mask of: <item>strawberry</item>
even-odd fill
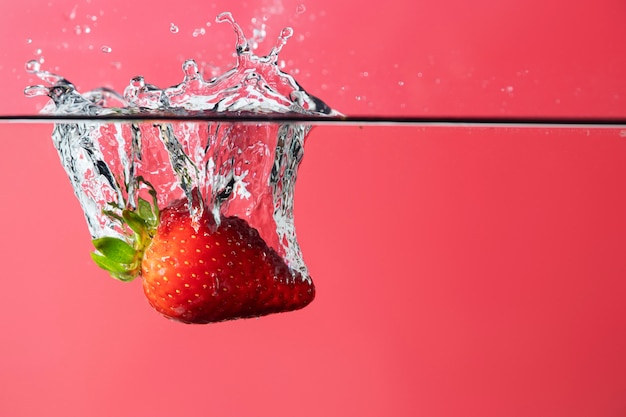
[[[156,194],[152,189],[153,205],[140,198],[136,209],[123,209],[121,215],[107,211],[110,216],[124,222],[135,234],[130,243],[114,237],[95,238],[94,245],[98,251],[91,255],[97,264],[122,281],[129,281],[141,275],[144,293],[152,307],[168,318],[187,323],[209,323],[241,318],[247,318],[301,309],[314,299],[315,290],[312,282],[291,271],[276,251],[269,247],[254,228],[241,218],[222,216],[218,226],[207,208],[197,223],[193,221],[186,199],[175,202],[160,212],[156,203]]]

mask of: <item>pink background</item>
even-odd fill
[[[623,416],[626,410],[626,129],[417,128],[413,127],[316,127],[311,133],[296,192],[296,220],[299,239],[319,292],[314,303],[302,311],[259,319],[204,326],[187,326],[166,321],[148,307],[138,282],[121,285],[91,264],[89,238],[82,214],[49,139],[51,125],[1,124],[0,185],[2,193],[0,324],[0,416],[419,416]],[[91,1],[3,2],[0,8],[0,76],[5,82],[0,114],[33,114],[44,101],[22,98],[23,87],[35,81],[22,68],[41,49],[45,68],[59,72],[85,90],[105,84],[121,90],[131,77],[138,74],[163,87],[182,80],[180,65],[186,57],[228,68],[234,41],[229,27],[212,23],[203,37],[190,34],[222,11],[230,9],[248,32],[251,18],[267,16],[268,39],[259,49],[265,53],[282,26],[292,25],[296,33],[280,57],[305,88],[346,114],[433,115],[625,116],[626,8],[622,1],[576,2],[518,1],[514,2],[408,1],[372,5],[333,1],[200,2]],[[180,26],[177,35],[169,32],[170,23]],[[301,3],[307,11],[295,13]]]
[[[93,0],[24,0],[20,2],[3,2],[0,8],[0,74],[7,99],[0,102],[0,114],[32,113],[39,104],[22,97],[23,86],[39,81],[24,73],[24,62],[44,57],[43,68],[62,74],[83,90],[107,85],[121,91],[134,75],[144,75],[148,82],[164,87],[182,82],[181,63],[188,58],[223,69],[233,66],[234,35],[227,25],[214,23],[216,14],[230,10],[248,34],[266,17],[267,39],[257,52],[267,54],[283,26],[292,26],[296,32],[280,56],[286,67],[308,91],[323,98],[346,114],[407,115],[463,115],[626,116],[626,55],[626,27],[623,23],[626,7],[622,0],[601,0],[593,2],[528,0],[520,1],[395,1],[386,5],[332,1],[264,0],[246,2],[181,0],[176,3],[159,1]],[[203,27],[207,34],[194,37],[193,31]],[[173,22],[180,30],[175,35],[169,30]],[[112,48],[110,53],[102,52],[103,47]]]

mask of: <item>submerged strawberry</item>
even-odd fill
[[[94,240],[94,244],[98,252],[91,255],[97,264],[124,282],[141,275],[144,292],[151,306],[165,316],[186,323],[209,323],[241,318],[256,317],[273,313],[285,312],[303,308],[313,300],[315,293],[313,283],[299,274],[293,273],[279,255],[265,243],[257,231],[244,220],[237,217],[222,217],[218,227],[207,209],[198,222],[194,224],[186,200],[177,202],[159,212],[155,201],[153,205],[140,198],[136,210],[123,210],[121,216],[109,213],[123,221],[135,232],[134,240],[130,243],[114,238],[107,237]]]

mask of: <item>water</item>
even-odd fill
[[[53,142],[84,212],[92,238],[113,237],[129,241],[135,235],[120,220],[107,214],[113,206],[120,210],[137,208],[139,198],[149,200],[147,183],[156,189],[159,207],[163,208],[182,198],[187,198],[193,220],[197,222],[205,210],[209,210],[218,226],[222,217],[235,216],[244,219],[261,234],[264,241],[282,256],[295,275],[310,280],[296,237],[293,216],[293,197],[298,168],[303,156],[305,137],[312,126],[300,123],[249,124],[173,121],[168,122],[102,123],[96,117],[129,116],[140,119],[151,115],[204,117],[221,114],[250,115],[275,115],[320,117],[340,115],[322,101],[303,90],[292,77],[277,67],[278,54],[294,32],[291,28],[283,29],[269,55],[262,57],[253,54],[245,35],[230,13],[221,13],[216,21],[231,24],[236,36],[237,66],[213,80],[204,80],[195,61],[187,59],[182,67],[184,77],[180,84],[163,89],[146,82],[142,76],[133,77],[122,95],[104,88],[80,94],[71,83],[60,76],[42,69],[39,61],[28,61],[26,70],[48,83],[26,88],[25,95],[33,97],[45,95],[53,99],[42,112],[61,118],[78,115],[88,118],[79,122],[57,123],[52,134]],[[194,200],[195,191],[200,193],[201,201]]]

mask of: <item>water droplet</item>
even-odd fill
[[[69,17],[70,20],[74,20],[76,18],[76,14],[78,6],[79,5],[75,5],[70,12],[68,17]]]
[[[112,52],[112,48],[108,46],[105,45],[101,47],[101,51],[104,53],[110,53]]]
[[[293,36],[293,29],[290,27],[286,27],[281,31],[280,38],[286,41],[288,39],[292,36]]]
[[[34,73],[40,71],[41,67],[40,63],[36,60],[29,60],[25,65],[25,70],[30,73]]]
[[[205,35],[206,31],[204,28],[195,28],[192,34],[193,37],[197,37],[200,36]]]
[[[171,23],[170,26],[170,32],[173,33],[178,33],[179,31],[179,30],[178,26],[173,23]]]
[[[302,14],[306,12],[306,6],[303,4],[299,4],[296,8],[296,14]]]
[[[404,84],[404,81],[398,81],[398,85],[400,86],[404,86],[405,82]]]
[[[216,17],[216,21],[219,23],[226,22],[235,23],[234,19],[231,13],[229,12],[223,12]]]
[[[144,78],[143,76],[137,76],[133,78],[132,78],[130,82],[131,86],[136,88],[140,88],[144,87],[145,83]]]
[[[85,32],[83,33],[89,34],[91,32],[91,28],[88,26],[84,26],[83,31]]]
[[[39,85],[35,85],[37,86],[30,86],[26,88],[25,87],[24,93],[27,97],[31,97],[42,96],[48,95],[50,91],[47,87]]]
[[[241,28],[235,21],[231,13],[229,12],[225,12],[220,14],[216,17],[216,21],[219,23],[227,22],[231,25],[235,32],[237,37],[236,47],[237,55],[247,54],[250,50],[247,39]]]
[[[186,78],[195,78],[199,73],[199,69],[197,63],[192,59],[188,60],[186,60],[183,64],[182,68]]]
[[[42,50],[43,49],[39,48],[35,50],[34,54],[36,55],[40,55],[42,54]]]

